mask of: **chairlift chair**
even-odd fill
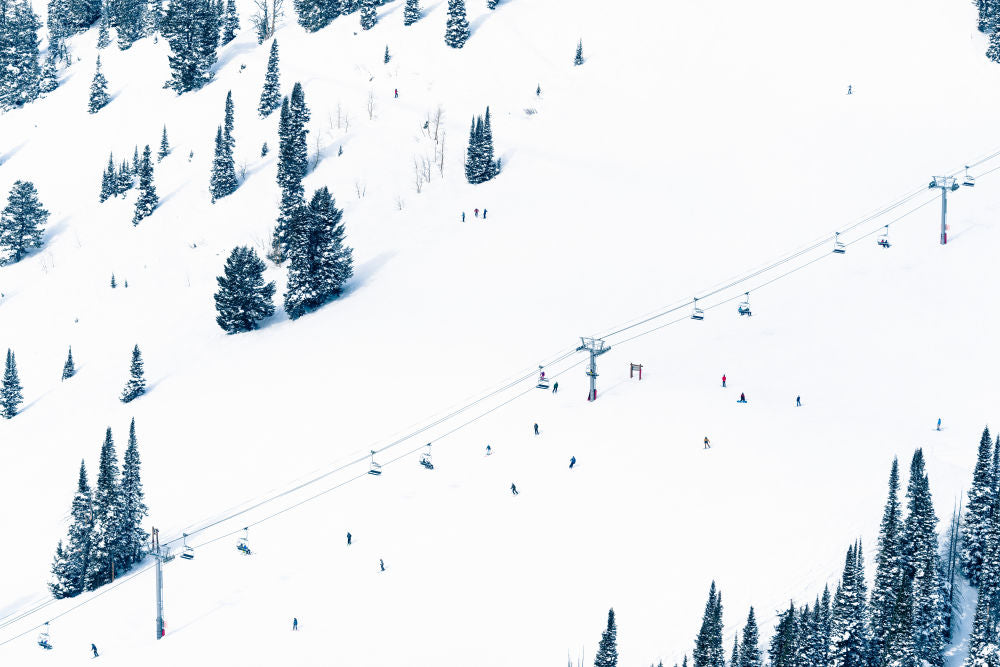
[[[37,643],[40,647],[46,650],[51,650],[53,647],[50,640],[49,629],[49,623],[47,622],[43,625],[43,629],[38,638]]]
[[[549,380],[546,376],[542,366],[539,366],[539,378],[537,383],[536,388],[545,389],[549,389]]]
[[[738,314],[741,316],[750,316],[752,315],[750,307],[749,298],[749,292],[746,292],[744,300],[739,304],[738,309]]]
[[[839,232],[835,232],[835,241],[833,251],[836,254],[846,254],[846,246],[843,242],[839,241]]]
[[[974,187],[975,183],[975,178],[968,173],[969,166],[965,166],[965,173],[962,184],[964,186],[970,187]]]
[[[428,443],[426,452],[422,454],[419,461],[420,465],[429,470],[433,470],[434,468],[432,460],[431,449],[431,443]]]
[[[374,458],[375,451],[371,449],[371,461],[370,468],[368,472],[369,474],[378,476],[382,474],[381,465],[376,462]]]
[[[248,541],[248,527],[244,527],[244,536],[240,537],[237,545],[237,549],[242,552],[246,555],[252,555],[252,552],[249,546]]]
[[[878,237],[877,244],[881,247],[887,249],[891,247],[891,244],[888,237],[888,225],[885,225],[885,231]]]
[[[697,298],[693,298],[694,305],[691,317],[691,319],[700,321],[704,319],[704,311],[697,306]]]
[[[187,535],[185,532],[183,535],[183,550],[180,556],[183,559],[188,560],[192,560],[195,556],[193,547],[186,544],[186,539]]]

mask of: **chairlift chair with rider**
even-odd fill
[[[835,241],[833,251],[833,253],[838,254],[846,254],[846,245],[839,240],[839,232],[835,232]]]
[[[883,233],[879,235],[877,242],[878,245],[886,249],[890,248],[891,246],[888,235],[888,225],[886,225]]]
[[[542,366],[540,364],[539,369],[539,378],[537,383],[536,388],[543,389],[549,389],[549,379],[547,378]]]
[[[694,304],[691,319],[700,321],[704,319],[704,311],[697,306],[697,302],[698,298],[694,298],[693,302]]]
[[[741,316],[752,316],[749,300],[749,292],[746,292],[744,300],[739,304],[738,309],[738,314]]]
[[[40,647],[46,650],[51,650],[53,647],[50,640],[49,628],[49,624],[50,623],[46,622],[38,638],[37,643]]]
[[[375,452],[374,450],[371,450],[371,461],[370,468],[368,473],[376,476],[381,475],[381,465],[376,462],[374,458]]]
[[[252,555],[252,552],[249,546],[248,541],[248,526],[243,529],[244,535],[240,537],[237,545],[237,549],[242,552],[246,555]]]
[[[427,443],[427,451],[421,455],[421,457],[419,461],[420,465],[429,470],[433,470],[434,468],[432,460],[431,447],[431,443]]]

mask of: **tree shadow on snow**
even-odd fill
[[[381,21],[385,18],[393,14],[398,12],[400,5],[399,3],[394,3],[387,11],[377,14],[377,21]]]
[[[4,153],[0,153],[0,164],[2,164],[19,152],[28,142],[26,140],[13,147],[8,151]]]
[[[224,56],[217,61],[216,65],[213,69],[213,72],[218,72],[224,67],[238,56],[241,56],[252,51],[258,47],[255,43],[241,43],[232,46],[231,48],[225,50]]]
[[[359,265],[355,268],[354,275],[340,298],[344,298],[349,296],[362,287],[384,266],[388,263],[395,253],[386,251]]]
[[[58,220],[52,225],[48,226],[45,231],[45,235],[44,244],[47,245],[55,238],[65,231],[67,224],[69,218],[64,216]]]

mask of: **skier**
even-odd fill
[[[852,87],[850,84],[848,87],[847,95],[851,95],[852,93]]]
[[[518,495],[519,492],[518,491],[515,484],[513,482],[511,485],[512,494],[514,495]]]
[[[725,388],[726,386],[726,377],[725,373],[722,377],[722,387]]]
[[[553,386],[552,393],[557,393],[558,387],[558,382],[555,382]]]
[[[534,434],[537,435],[539,434],[539,427],[537,423],[535,423],[534,426]]]
[[[939,431],[941,430],[941,419],[939,418],[938,417],[936,430]]]
[[[489,445],[487,445],[486,450],[486,455],[489,456],[491,455],[491,446]]]
[[[745,394],[741,392],[741,396],[739,400],[738,399],[738,403],[747,403],[747,401],[745,397]]]
[[[796,399],[796,407],[801,407],[801,403],[800,396],[797,396]]]
[[[352,536],[350,532],[348,531],[346,535],[347,541],[347,545],[350,546],[352,542]]]
[[[383,559],[380,558],[380,571],[384,572],[385,570],[384,563]]]
[[[398,98],[398,89],[394,89],[394,98]]]
[[[465,212],[463,211],[461,215],[462,222],[464,223],[465,221]]]
[[[487,216],[487,209],[484,208],[483,213],[483,219],[485,220]]]
[[[99,657],[98,651],[95,644],[93,643],[92,642],[91,648],[93,655],[94,658]]]
[[[576,462],[576,460],[575,456],[572,456],[570,460],[569,468],[572,469],[574,466]]]
[[[708,436],[705,436],[703,449],[706,449],[711,448],[710,441],[707,437]]]
[[[293,631],[297,631],[298,629],[298,623],[297,618],[293,618]]]
[[[475,208],[474,211],[475,217],[479,218],[478,217],[479,209],[477,208]]]

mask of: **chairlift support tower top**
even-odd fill
[[[590,389],[588,395],[588,401],[596,400],[596,379],[598,376],[596,364],[596,358],[610,350],[611,346],[601,339],[593,338],[581,337],[582,344],[575,351],[588,351],[590,355],[590,362],[589,367],[586,373],[590,380]]]
[[[949,176],[935,176],[928,185],[928,189],[940,188],[942,195],[940,245],[947,244],[947,226],[946,222],[947,204],[947,192],[958,190],[960,186],[956,178]]]

